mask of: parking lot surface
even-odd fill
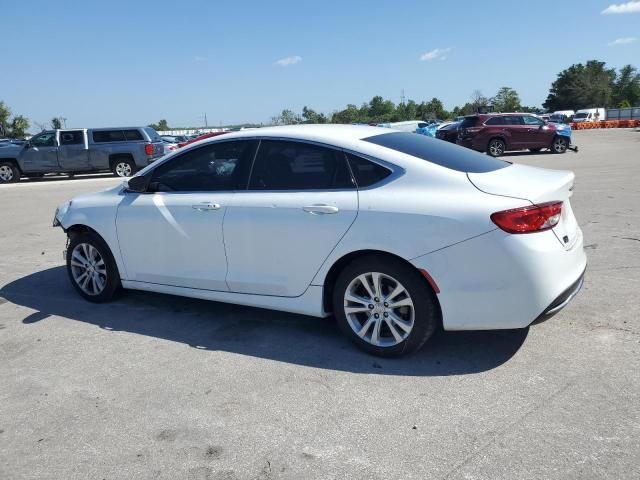
[[[518,331],[441,333],[416,355],[396,360],[379,359],[358,351],[340,334],[334,321],[230,305],[138,292],[126,292],[113,303],[94,305],[82,300],[71,287],[61,260],[66,238],[60,229],[50,228],[55,206],[77,194],[106,188],[120,181],[110,176],[77,177],[73,180],[45,179],[0,186],[0,479],[281,479],[541,479],[640,478],[640,187],[640,132],[625,130],[575,131],[578,154],[510,154],[506,159],[527,164],[576,171],[576,185],[572,205],[584,234],[589,263],[584,289],[564,311],[545,323]]]

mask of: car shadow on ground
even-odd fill
[[[528,335],[528,329],[481,332],[440,332],[421,351],[400,359],[381,359],[360,351],[343,336],[332,317],[323,319],[268,310],[145,292],[124,291],[117,300],[103,304],[93,304],[82,299],[71,286],[64,267],[59,266],[31,274],[5,285],[0,291],[0,296],[12,303],[35,310],[21,321],[25,326],[46,320],[54,315],[95,325],[105,330],[126,332],[180,342],[201,350],[224,351],[312,367],[360,373],[419,376],[445,376],[477,373],[496,368],[510,359],[519,349]]]

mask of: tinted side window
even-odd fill
[[[475,116],[467,116],[469,117],[464,117],[464,118],[461,123],[460,126],[461,129],[473,127],[478,123],[479,117]]]
[[[149,191],[180,192],[228,191],[246,188],[249,167],[258,141],[237,141],[235,142],[223,142],[204,146],[187,152],[174,158],[154,169],[149,186]]]
[[[76,131],[64,131],[60,132],[60,145],[69,145],[84,144],[84,132],[80,130]]]
[[[393,132],[371,136],[362,140],[393,150],[454,170],[462,172],[479,173],[488,172],[509,166],[509,163],[444,141],[417,134],[405,132]]]
[[[347,157],[358,187],[362,188],[370,186],[379,182],[390,175],[392,172],[385,167],[365,159],[352,154],[347,154]]]
[[[504,118],[504,124],[507,125],[522,125],[524,124],[523,120],[521,116],[513,115],[509,115],[502,118]]]
[[[121,130],[103,130],[99,131],[95,131],[92,133],[93,141],[97,143],[112,142],[117,142],[125,140],[124,132]]]
[[[493,117],[491,118],[485,122],[485,125],[504,125],[504,117]]]
[[[134,141],[143,140],[143,137],[139,130],[134,129],[130,129],[128,130],[124,130],[125,139],[129,141]]]
[[[524,124],[529,125],[539,126],[544,124],[544,121],[538,118],[531,116],[523,116],[522,119],[523,117]]]
[[[259,151],[252,171],[249,188],[255,190],[298,190],[321,189],[350,188],[354,187],[349,174],[344,155],[339,151],[309,144],[286,141],[263,140],[260,145]]]
[[[43,132],[33,137],[30,142],[32,146],[38,146],[36,147],[47,146],[55,146],[55,132]]]

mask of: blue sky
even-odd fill
[[[0,98],[15,112],[25,114],[33,122],[47,122],[54,116],[66,116],[68,126],[84,127],[147,124],[165,117],[171,125],[202,125],[205,111],[210,125],[246,122],[264,122],[284,108],[300,111],[304,105],[328,113],[352,103],[359,104],[377,94],[398,102],[403,88],[407,97],[419,101],[439,97],[448,109],[465,102],[476,88],[491,97],[503,85],[515,88],[526,105],[541,105],[557,73],[572,64],[598,58],[617,68],[629,62],[640,68],[640,2],[584,0],[482,1],[429,2],[425,1],[261,1],[221,2],[192,0],[188,2],[162,1],[43,2],[2,0],[0,11]],[[622,13],[600,13],[614,3],[619,6],[608,10]]]

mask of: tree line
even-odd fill
[[[522,105],[517,91],[510,87],[504,86],[492,97],[487,97],[479,90],[474,91],[467,102],[447,112],[441,100],[435,97],[428,101],[409,100],[398,104],[381,96],[374,96],[371,100],[360,105],[348,104],[344,109],[328,114],[318,112],[305,105],[299,114],[287,108],[271,118],[271,125],[282,125],[304,123],[382,123],[409,120],[444,120],[475,113],[483,106],[492,105],[494,110],[500,112],[541,112],[541,108]],[[592,107],[629,107],[640,106],[640,74],[637,68],[629,64],[624,66],[618,70],[607,67],[605,62],[590,60],[584,64],[578,63],[560,72],[551,87],[543,106],[547,111],[566,110],[575,110]],[[0,137],[23,138],[30,127],[30,120],[23,115],[13,115],[10,108],[0,100]],[[60,117],[53,117],[49,124],[33,123],[42,130],[49,128],[61,128],[64,119]],[[163,119],[149,126],[159,131],[170,130],[167,120]]]

